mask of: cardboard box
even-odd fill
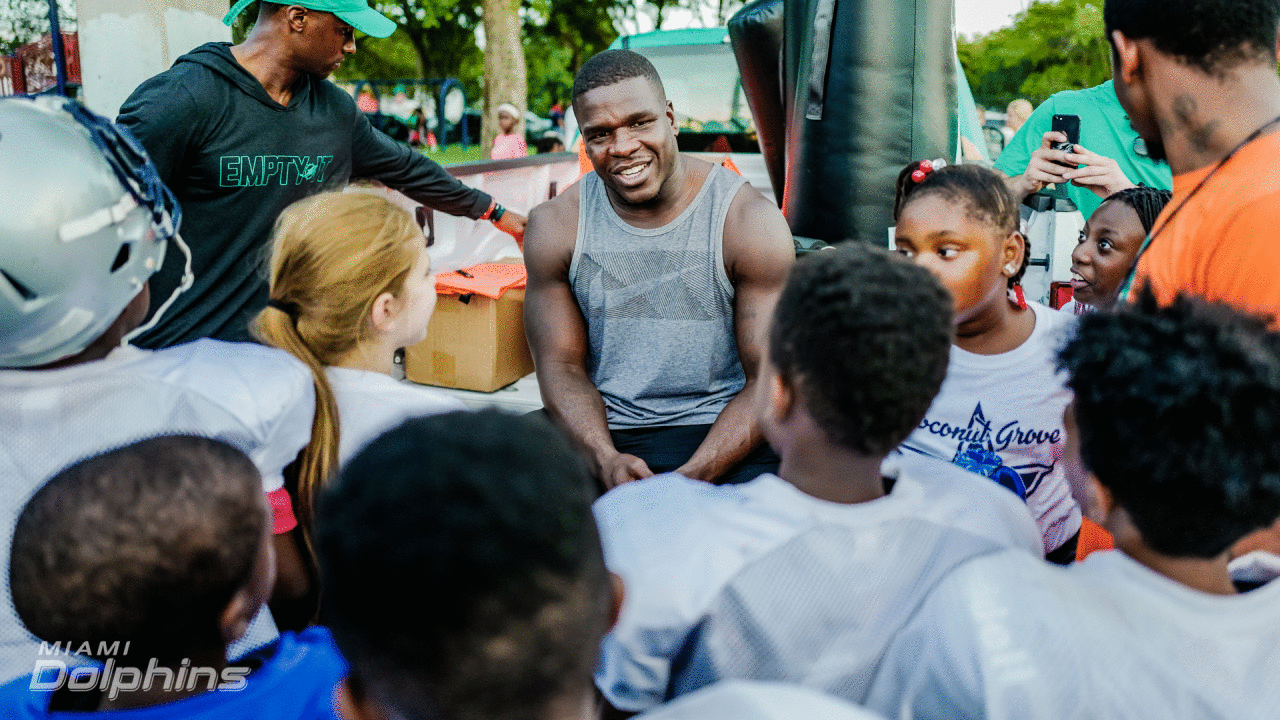
[[[479,296],[439,295],[426,340],[405,350],[405,371],[407,379],[417,383],[488,392],[499,389],[533,372],[534,368],[523,327],[524,290],[510,290],[497,300]]]

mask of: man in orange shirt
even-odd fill
[[[1150,281],[1162,303],[1168,303],[1179,291],[1227,302],[1245,309],[1280,315],[1280,80],[1277,76],[1277,27],[1280,23],[1280,4],[1272,0],[1106,0],[1105,23],[1113,51],[1112,65],[1116,94],[1154,159],[1166,157],[1174,174],[1174,197],[1156,224],[1137,266],[1135,287]]]
[[[1174,175],[1174,196],[1154,226],[1125,293],[1149,282],[1163,305],[1169,303],[1178,292],[1202,296],[1273,316],[1273,325],[1280,327],[1280,79],[1277,75],[1277,30],[1280,25],[1280,4],[1273,0],[1106,0],[1104,19],[1113,50],[1112,65],[1116,94],[1154,159],[1167,158]],[[1235,549],[1236,554],[1260,548],[1280,555],[1280,521],[1271,529],[1246,538]]]

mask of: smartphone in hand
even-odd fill
[[[1067,138],[1066,142],[1057,142],[1052,144],[1052,149],[1059,150],[1068,153],[1073,152],[1075,145],[1079,143],[1080,120],[1079,115],[1061,115],[1055,114],[1052,118],[1051,130],[1063,133]]]

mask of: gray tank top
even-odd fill
[[[581,178],[578,234],[568,277],[585,320],[589,343],[588,374],[604,400],[609,428],[618,429],[663,425],[711,424],[744,384],[744,374],[738,355],[733,319],[734,289],[726,273],[722,247],[723,231],[728,210],[744,179],[718,165],[713,167],[694,200],[676,219],[661,228],[643,229],[628,225],[613,211],[600,178],[592,172]]]

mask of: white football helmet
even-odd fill
[[[181,216],[178,204],[135,139],[124,130],[71,101],[58,97],[0,98],[0,367],[18,368],[40,366],[76,354],[103,334],[161,265],[169,238],[176,238]]]

